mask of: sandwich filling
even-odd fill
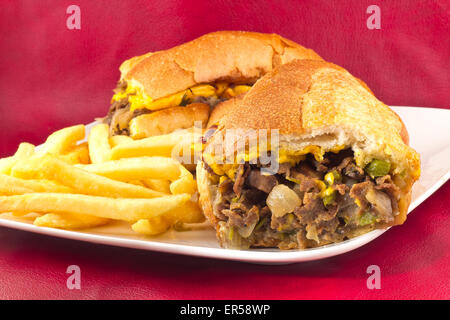
[[[247,162],[235,165],[233,170],[225,172],[204,159],[203,164],[209,174],[211,192],[213,196],[213,212],[218,221],[218,235],[224,247],[242,249],[261,246],[285,249],[314,247],[345,240],[367,232],[376,228],[392,225],[398,212],[399,188],[392,182],[390,162],[384,160],[374,159],[362,169],[355,162],[353,151],[349,148],[333,152],[325,152],[320,158],[310,153],[292,160],[285,156],[276,173],[269,175],[261,172],[262,165]]]
[[[234,84],[222,82],[211,84],[203,84],[192,87],[180,92],[170,95],[166,97],[154,100],[149,96],[138,86],[134,85],[130,82],[123,80],[118,83],[111,101],[111,105],[108,113],[103,122],[110,126],[112,135],[139,135],[131,131],[130,126],[130,122],[142,116],[153,112],[172,107],[187,106],[193,103],[203,103],[212,108],[221,102],[245,93],[251,88],[251,84]]]

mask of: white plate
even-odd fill
[[[147,238],[137,235],[131,231],[128,224],[118,222],[107,226],[82,231],[71,231],[33,226],[30,220],[14,218],[7,214],[2,214],[0,221],[0,226],[2,226],[59,237],[117,246],[194,256],[224,259],[266,264],[283,264],[321,259],[341,254],[360,247],[376,238],[387,230],[377,230],[347,241],[314,249],[283,251],[276,249],[229,250],[220,248],[215,238],[215,232],[209,228],[201,230],[182,232],[170,231],[163,235],[151,238]],[[450,178],[450,115],[450,110],[412,107],[393,107],[403,120],[409,132],[411,146],[420,153],[422,171],[420,179],[413,187],[412,200],[409,210],[410,212],[426,199]]]

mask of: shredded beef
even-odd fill
[[[240,164],[236,173],[235,182],[233,188],[233,190],[239,198],[241,194],[245,181],[246,178],[249,173],[250,167],[247,165],[241,164],[241,166]]]
[[[392,208],[394,213],[398,213],[398,200],[400,192],[399,188],[394,184],[392,180],[390,175],[385,175],[385,176],[377,178],[376,180],[376,184],[375,188],[384,192],[390,196],[391,200]]]
[[[290,168],[291,168],[291,164],[289,163],[281,163],[280,165],[279,163],[279,168],[277,173],[281,175],[289,176]]]
[[[337,170],[341,171],[342,170],[350,164],[353,160],[353,158],[351,157],[347,157],[343,159],[337,167]]]
[[[355,199],[359,201],[359,205],[363,210],[368,208],[369,204],[369,203],[365,197],[369,189],[369,188],[373,188],[374,184],[373,183],[369,181],[365,181],[365,182],[358,183],[353,185],[350,191],[350,196]]]
[[[311,167],[308,163],[304,162],[302,162],[294,169],[292,169],[293,172],[291,173],[294,178],[296,178],[295,175],[301,174],[309,178],[321,179],[322,178],[322,174]]]
[[[313,223],[319,214],[320,213],[326,211],[326,209],[321,198],[318,197],[318,194],[314,193],[305,193],[303,201],[303,206],[300,206],[294,209],[294,213],[302,224],[306,224],[305,225]]]
[[[229,226],[237,227],[240,235],[245,238],[245,245],[271,245],[286,249],[293,248],[306,248],[341,241],[353,236],[353,232],[359,230],[361,215],[367,211],[374,215],[377,222],[393,222],[393,214],[398,211],[397,204],[399,191],[389,175],[372,180],[362,169],[356,166],[351,150],[345,150],[338,153],[326,153],[324,161],[318,162],[310,155],[297,165],[281,164],[277,173],[273,175],[261,175],[260,165],[240,164],[233,181],[227,178],[218,185],[219,194],[216,198],[215,209],[221,211],[215,215]],[[302,201],[292,212],[279,217],[273,215],[266,203],[267,196],[276,184],[284,184],[295,191]],[[336,178],[331,187],[334,191],[332,201],[324,204],[323,183],[324,175],[333,170],[338,171],[342,175]],[[251,232],[257,223],[256,231]]]
[[[364,170],[358,167],[357,167],[355,163],[352,162],[348,164],[343,170],[344,175],[354,179],[359,180],[363,179],[365,176]]]
[[[340,193],[338,194],[344,195],[345,195],[345,194],[349,189],[350,188],[346,185],[345,184],[341,184],[337,183],[334,188],[336,188],[334,189]]]
[[[226,209],[222,211],[223,214],[228,217],[228,221],[230,226],[241,228],[249,226],[256,223],[258,221],[259,217],[259,208],[255,205],[250,208],[244,213],[234,210],[230,210]]]
[[[223,181],[223,182],[219,184],[219,192],[223,194],[225,194],[233,192],[233,181],[230,179],[228,178]]]
[[[252,187],[253,187],[266,193],[269,193],[278,183],[277,178],[273,175],[263,175],[259,169],[252,169],[246,179],[246,183]]]

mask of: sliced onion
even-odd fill
[[[250,224],[245,227],[242,227],[238,229],[238,233],[244,238],[248,238],[252,233],[258,221],[257,219],[254,223]]]
[[[294,209],[302,204],[302,202],[296,192],[291,189],[287,186],[282,184],[279,184],[272,189],[267,198],[266,202],[273,215],[276,217],[281,217],[286,214],[292,212]]]
[[[375,190],[371,188],[372,189],[369,189],[365,196],[368,201],[373,205],[378,212],[384,215],[392,215],[392,207],[391,200],[388,195],[383,192]]]

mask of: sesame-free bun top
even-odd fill
[[[377,99],[362,83],[343,68],[324,61],[297,60],[281,66],[259,79],[240,101],[224,107],[228,108],[224,113],[220,105],[211,116],[216,121],[217,129],[207,143],[207,151],[209,144],[219,144],[222,135],[217,133],[229,129],[258,129],[278,130],[280,139],[279,145],[281,149],[294,152],[311,145],[319,146],[326,151],[333,150],[337,145],[353,149],[357,164],[363,167],[374,158],[391,161],[394,180],[401,190],[402,196],[399,202],[400,220],[404,220],[409,203],[412,184],[418,179],[420,172],[420,164],[419,155],[408,144],[407,131],[399,116],[386,105]],[[216,113],[222,115],[217,118]]]
[[[253,82],[279,65],[289,62],[295,59],[303,59],[322,60],[320,56],[311,49],[307,49],[292,41],[275,34],[266,34],[253,32],[233,31],[221,31],[207,34],[188,42],[167,50],[150,53],[127,60],[120,66],[121,80],[133,81],[133,85],[141,87],[152,99],[158,99],[181,91],[201,83],[209,83],[217,81],[228,81],[234,83]]]

